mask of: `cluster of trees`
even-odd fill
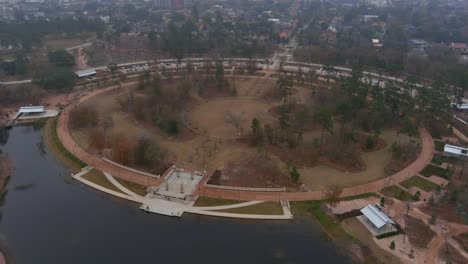
[[[179,60],[187,56],[195,56],[208,53],[214,53],[223,56],[233,56],[252,57],[256,55],[267,56],[273,52],[275,42],[277,38],[277,34],[273,30],[273,25],[265,19],[253,20],[248,24],[244,22],[237,25],[219,22],[223,20],[221,14],[212,14],[203,19],[203,28],[198,27],[201,26],[194,17],[186,17],[178,15],[178,20],[173,20],[168,24],[163,33],[157,34],[154,32],[149,32],[147,36],[150,44],[154,49],[160,49],[171,54],[171,56]],[[269,39],[274,41],[267,41],[256,39],[249,39],[244,37],[252,34],[258,35],[262,34],[268,36]]]
[[[302,16],[300,24],[309,25],[302,29],[298,37],[302,47],[295,50],[295,57],[299,60],[337,65],[351,65],[360,64],[380,72],[392,75],[399,75],[406,73],[432,79],[436,76],[451,84],[468,89],[468,66],[459,62],[457,56],[452,53],[446,45],[434,45],[426,51],[427,57],[417,53],[409,53],[411,47],[407,44],[411,38],[418,38],[437,43],[463,42],[468,44],[468,28],[466,24],[465,10],[436,3],[423,3],[414,8],[414,3],[399,2],[385,7],[351,7],[337,6],[331,3],[314,2],[305,9],[309,16]],[[336,44],[324,43],[320,41],[320,34],[328,30],[328,22],[332,17],[342,15],[344,19],[343,23],[336,34]],[[383,31],[374,23],[362,21],[363,16],[369,14],[378,15],[378,20],[386,24]],[[370,41],[373,37],[382,40],[384,44],[383,48],[375,49]],[[450,14],[450,18],[442,19],[433,19],[441,14]],[[335,6],[333,13],[329,9],[330,5]]]
[[[46,90],[66,89],[70,90],[74,87],[75,81],[75,74],[71,69],[75,64],[75,60],[74,56],[65,50],[62,49],[54,51],[48,53],[48,58],[50,63],[54,63],[55,67],[51,67],[44,71],[36,73],[34,77],[33,82],[37,84],[41,87]]]
[[[166,151],[160,147],[156,141],[145,136],[140,136],[136,142],[132,141],[123,134],[119,134],[114,137],[112,144],[112,159],[117,162],[125,165],[142,167],[148,170],[152,173],[160,173],[167,168],[166,157]]]
[[[28,73],[27,63],[27,59],[23,56],[21,56],[18,54],[14,60],[8,61],[0,61],[0,69],[4,74],[9,75],[24,75]]]
[[[182,121],[181,118],[185,106],[189,98],[189,92],[191,88],[191,83],[187,81],[177,82],[168,81],[164,83],[159,75],[152,77],[149,74],[145,74],[140,81],[139,88],[136,92],[130,91],[121,96],[118,100],[120,106],[123,111],[132,113],[136,120],[157,126],[169,135],[177,135],[180,131]]]
[[[11,22],[0,22],[0,46],[7,47],[12,47],[16,49],[20,49],[25,51],[29,51],[42,45],[43,37],[48,34],[64,34],[68,36],[72,36],[78,33],[85,32],[99,32],[104,30],[105,26],[100,19],[91,19],[84,17],[72,17],[67,17],[48,18],[48,19],[41,18],[25,20],[18,20]]]
[[[0,104],[9,104],[21,102],[26,104],[30,104],[35,105],[39,104],[44,95],[44,91],[42,89],[32,86],[31,87],[27,86],[14,87],[10,86],[3,86],[5,87],[0,86]]]

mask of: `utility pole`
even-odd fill
[[[448,245],[448,242],[444,232],[441,225],[439,225],[439,227],[443,236],[443,237],[445,241],[446,247],[447,257],[450,261],[450,253]]]
[[[404,229],[403,233],[404,233],[403,243],[405,243],[406,235],[407,219],[408,214],[410,206],[409,203],[406,203],[406,210],[407,208],[404,218]]]

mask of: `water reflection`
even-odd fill
[[[137,205],[111,197],[80,184],[71,181],[70,174],[47,153],[36,147],[41,140],[42,132],[31,127],[15,127],[10,132],[9,138],[1,149],[8,154],[17,167],[8,186],[11,191],[4,193],[3,204],[0,208],[1,219],[0,232],[6,238],[0,242],[0,250],[4,243],[14,256],[16,263],[144,263],[148,262],[171,263],[187,263],[191,262],[220,263],[310,263],[311,259],[314,263],[350,263],[331,243],[320,240],[320,230],[310,218],[300,218],[293,221],[243,221],[185,214],[180,220],[142,212]]]

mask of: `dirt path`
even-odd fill
[[[438,233],[438,236],[432,240],[428,247],[425,258],[425,263],[432,264],[439,263],[437,262],[439,255],[439,253],[442,247],[443,245],[444,247],[445,241],[444,236],[440,233]],[[446,225],[449,231],[445,233],[445,237],[448,239],[463,233],[468,232],[468,225],[459,224],[455,223],[447,223]]]

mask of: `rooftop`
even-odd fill
[[[370,204],[360,210],[368,220],[369,219],[375,227],[380,228],[384,226],[388,223],[394,224],[394,221],[393,221],[384,213],[374,205]]]
[[[20,113],[41,113],[45,111],[45,107],[43,106],[26,106],[24,107],[20,107],[19,112]]]

